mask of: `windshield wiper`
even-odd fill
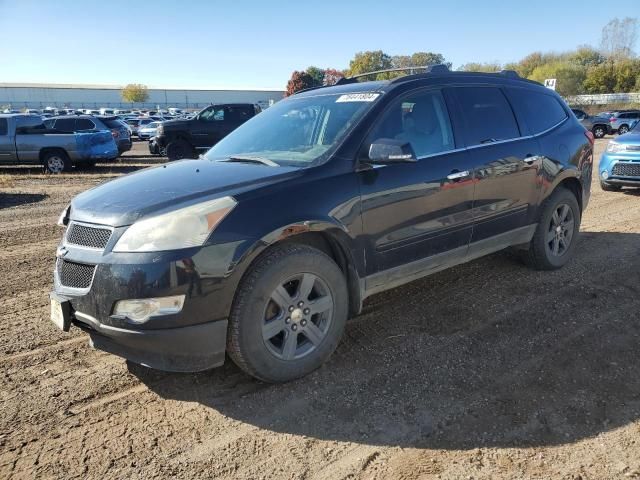
[[[280,165],[271,160],[264,158],[260,157],[246,156],[231,156],[226,160],[222,160],[228,162],[240,162],[253,163],[257,163],[273,167],[277,167]]]

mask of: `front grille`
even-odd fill
[[[72,223],[70,226],[66,236],[66,239],[69,244],[99,249],[104,249],[108,242],[112,233],[110,229],[104,228],[92,227],[80,224]]]
[[[61,285],[71,288],[79,288],[83,289],[88,288],[91,286],[95,265],[90,265],[77,263],[60,259],[57,264],[58,277]]]
[[[633,164],[631,163],[618,163],[613,166],[612,175],[615,176],[619,176],[640,177],[640,163]]]

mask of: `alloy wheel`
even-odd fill
[[[304,273],[288,279],[277,287],[272,293],[265,306],[262,330],[263,339],[269,351],[278,358],[284,360],[293,360],[306,356],[317,348],[326,337],[331,323],[334,309],[334,300],[330,290],[325,282],[317,275],[310,273]]]
[[[548,232],[546,238],[546,244],[547,248],[552,255],[558,257],[564,255],[570,247],[574,232],[575,221],[573,212],[570,206],[562,202],[555,208],[551,218]]]

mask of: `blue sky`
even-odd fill
[[[143,83],[153,87],[214,88],[283,88],[292,71],[314,65],[322,67],[345,68],[356,51],[381,49],[391,55],[427,51],[440,52],[456,66],[470,61],[514,61],[533,51],[562,51],[584,44],[598,45],[602,27],[613,17],[638,16],[633,0],[622,2],[605,2],[593,0],[568,0],[548,2],[507,2],[495,0],[401,1],[386,2],[335,0],[310,1],[120,0],[0,0],[0,82],[75,83],[110,84]]]

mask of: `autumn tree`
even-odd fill
[[[128,84],[122,89],[121,94],[122,98],[125,102],[134,103],[143,103],[147,101],[149,97],[148,90],[147,86],[142,84]]]
[[[339,80],[345,76],[343,72],[332,68],[329,68],[324,71],[323,85],[332,85],[336,84]]]
[[[284,96],[290,96],[297,92],[314,86],[314,79],[307,72],[303,71],[294,71],[292,74],[290,79],[287,83],[286,91]]]
[[[538,82],[543,83],[545,79],[553,78],[557,79],[556,90],[561,96],[570,96],[580,94],[584,92],[583,82],[585,81],[587,70],[582,66],[573,63],[557,61],[558,62],[547,63],[536,67],[529,78]]]

